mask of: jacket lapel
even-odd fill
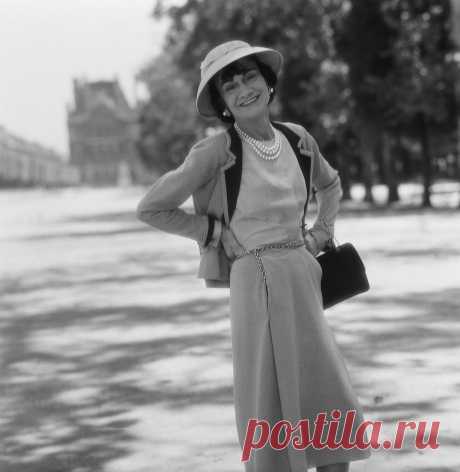
[[[240,187],[242,172],[242,145],[240,137],[233,126],[230,126],[227,131],[230,137],[230,151],[235,157],[235,161],[232,166],[225,170],[225,180],[229,223],[231,220],[235,210]]]
[[[285,125],[278,122],[272,122],[272,125],[284,134],[289,142],[295,154],[299,164],[301,170],[304,177],[308,198],[310,194],[310,180],[311,158],[309,154],[303,150],[302,145],[302,139],[293,131]]]

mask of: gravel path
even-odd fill
[[[196,276],[198,253],[194,242],[161,234],[134,219],[134,208],[144,189],[83,189],[0,192],[0,363],[0,470],[6,472],[176,472],[242,472],[233,411],[230,327],[226,289],[206,289]],[[370,460],[352,463],[352,472],[414,471],[421,472],[460,471],[460,242],[460,215],[459,211],[342,212],[335,231],[340,242],[353,241],[365,261],[372,291],[326,311],[368,419],[384,421],[381,438],[392,439],[397,420],[441,421],[438,450],[415,450],[410,434],[402,450],[377,450]]]

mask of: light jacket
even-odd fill
[[[195,240],[198,244],[200,252],[200,261],[198,277],[205,279],[206,287],[229,287],[229,278],[232,261],[228,259],[222,245],[215,247],[205,246],[209,222],[208,215],[218,219],[228,226],[235,209],[241,180],[242,166],[242,142],[232,125],[226,130],[201,140],[193,146],[180,166],[157,179],[139,203],[137,209],[137,217],[142,221],[158,229]],[[315,222],[309,231],[318,245],[318,252],[324,247],[333,234],[334,223],[339,207],[342,191],[338,173],[321,154],[314,138],[301,126],[295,123],[271,123],[286,136],[295,153],[306,184],[309,198],[313,188],[318,205]],[[179,208],[192,195],[195,213],[191,214]],[[305,203],[304,216],[307,209],[308,199]]]

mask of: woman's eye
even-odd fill
[[[234,83],[225,83],[223,87],[224,92],[228,92],[232,90],[236,87],[236,84]]]
[[[255,71],[250,71],[246,73],[246,78],[249,80],[251,80],[257,77],[257,72]]]

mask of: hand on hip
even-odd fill
[[[224,226],[222,230],[221,241],[225,252],[228,258],[232,260],[244,253],[245,251],[244,247],[238,242],[232,230],[228,227]]]

